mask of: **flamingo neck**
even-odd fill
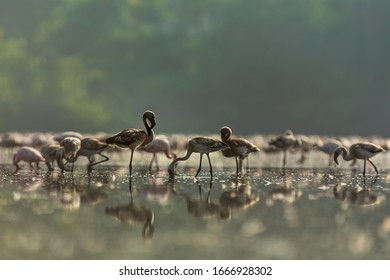
[[[343,146],[342,151],[342,156],[345,161],[350,161],[354,159],[354,157],[352,157],[350,152],[345,148]]]
[[[170,177],[174,177],[175,173],[175,167],[177,162],[180,161],[184,161],[188,159],[190,157],[193,152],[191,150],[187,150],[187,152],[185,156],[179,158],[175,158],[168,167],[168,172],[170,176]]]
[[[147,118],[144,118],[143,120],[147,133],[147,137],[143,143],[142,146],[144,146],[150,143],[154,139],[155,135],[155,134],[152,128],[153,128],[151,124],[149,123]]]

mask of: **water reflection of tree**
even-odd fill
[[[148,208],[143,205],[134,202],[132,182],[130,176],[129,181],[130,203],[126,204],[119,205],[115,207],[105,207],[105,214],[113,217],[117,219],[121,222],[127,224],[133,225],[140,224],[144,224],[142,231],[142,237],[145,239],[149,239],[153,238],[154,232],[154,211]]]

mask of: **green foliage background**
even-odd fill
[[[141,117],[143,111],[149,109],[155,111],[157,118],[156,133],[217,133],[222,125],[230,125],[235,133],[277,133],[289,128],[301,133],[331,134],[390,135],[389,120],[390,60],[390,1],[376,0],[174,0],[0,0],[0,130],[45,131],[77,130],[83,132],[107,131],[112,132],[129,127],[142,126]]]

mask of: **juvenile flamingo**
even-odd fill
[[[358,159],[364,160],[363,176],[365,176],[366,168],[366,161],[370,162],[370,163],[374,168],[378,176],[379,174],[377,168],[370,159],[372,157],[376,155],[381,152],[386,151],[380,146],[372,143],[366,142],[362,142],[351,145],[349,149],[343,146],[337,148],[334,153],[334,161],[339,166],[338,157],[342,154],[344,160],[347,161]]]
[[[220,129],[221,139],[224,143],[228,144],[229,148],[222,150],[222,154],[226,157],[235,157],[236,167],[236,174],[239,175],[242,171],[242,165],[243,159],[248,157],[251,152],[256,152],[260,150],[256,145],[247,140],[243,138],[231,138],[232,131],[230,127],[225,126]]]
[[[210,168],[210,174],[213,178],[211,159],[210,161],[209,153],[219,151],[230,147],[225,143],[216,139],[205,137],[196,137],[188,140],[187,152],[184,157],[174,159],[168,167],[168,172],[171,178],[175,176],[175,166],[178,161],[185,161],[190,157],[192,153],[200,153],[200,160],[198,169],[195,175],[197,177],[201,169],[203,154],[207,156]]]
[[[164,153],[168,159],[176,158],[176,154],[173,152],[171,150],[170,144],[168,140],[165,136],[161,135],[160,136],[156,136],[150,143],[144,146],[139,148],[138,150],[147,152],[153,154],[153,156],[148,167],[149,171],[153,170],[152,169],[153,162],[157,163],[156,164],[156,168],[159,169],[157,158],[157,153]]]
[[[101,163],[110,160],[107,156],[102,154],[102,152],[110,145],[99,140],[95,138],[85,138],[81,140],[80,147],[75,156],[69,160],[67,161],[72,162],[73,165],[76,160],[77,160],[79,156],[84,156],[88,158],[89,163],[87,167],[89,173],[92,172],[92,166],[94,166]],[[96,154],[104,158],[98,162],[94,162],[94,155],[97,155]]]
[[[284,168],[286,164],[287,150],[291,148],[295,148],[299,146],[300,146],[301,142],[300,139],[296,138],[291,130],[286,130],[284,133],[274,139],[270,140],[269,143],[271,145],[277,147],[277,148],[282,150],[284,155],[283,158],[283,166]]]
[[[80,150],[81,146],[81,141],[79,138],[73,137],[65,137],[60,143],[60,144],[63,148],[62,153],[59,158],[57,162],[61,165],[60,167],[62,171],[64,171],[65,167],[62,160],[64,159],[68,162],[72,162],[72,167],[71,172],[73,172],[74,162],[78,152]]]
[[[154,133],[152,129],[153,129],[156,124],[155,118],[155,114],[151,111],[145,111],[143,114],[143,122],[145,126],[146,132],[139,129],[132,128],[126,129],[106,139],[106,144],[115,144],[121,147],[126,147],[130,149],[131,153],[129,165],[129,170],[131,175],[132,167],[132,163],[134,151],[136,149],[142,147],[146,145],[152,141],[154,137]]]
[[[46,161],[45,160],[39,151],[31,147],[26,146],[22,146],[24,147],[19,148],[15,154],[13,156],[13,163],[16,167],[16,171],[17,171],[21,168],[18,166],[18,162],[23,161],[28,162],[32,171],[33,167],[32,163],[36,163],[37,169],[39,169],[39,162],[44,161]]]
[[[45,159],[45,162],[49,171],[53,171],[54,169],[52,165],[56,159],[59,167],[61,168],[62,166],[61,162],[63,154],[63,150],[64,148],[58,144],[46,144],[40,150],[42,155]]]

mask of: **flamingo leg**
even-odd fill
[[[159,170],[158,159],[157,154],[154,154],[156,166],[157,170]]]
[[[152,166],[155,159],[156,155],[154,152],[150,162],[148,166],[148,170],[151,171],[152,170]]]
[[[286,162],[287,150],[284,150],[283,163],[283,168],[285,168]]]
[[[367,159],[371,164],[374,168],[377,174],[378,176],[379,174],[379,173],[377,169],[377,168],[370,159]]]
[[[236,165],[236,175],[238,176],[240,172],[239,165],[238,157],[236,155],[235,159]]]
[[[212,178],[213,177],[213,173],[212,166],[210,158],[209,153],[206,153],[208,160],[210,168],[210,173]]]
[[[106,156],[100,153],[98,153],[100,156],[104,158],[103,160],[96,162],[91,162],[91,160],[87,167],[88,168],[88,172],[91,172],[92,170],[92,166],[94,166],[101,163],[109,160],[109,157]]]
[[[202,152],[200,155],[200,160],[198,169],[195,175],[195,177],[197,177],[201,169],[203,154]]]
[[[364,159],[364,164],[363,177],[365,177],[366,167],[366,159]]]
[[[131,153],[129,165],[129,171],[131,175],[132,169],[132,163],[134,151],[134,149],[131,149]]]

